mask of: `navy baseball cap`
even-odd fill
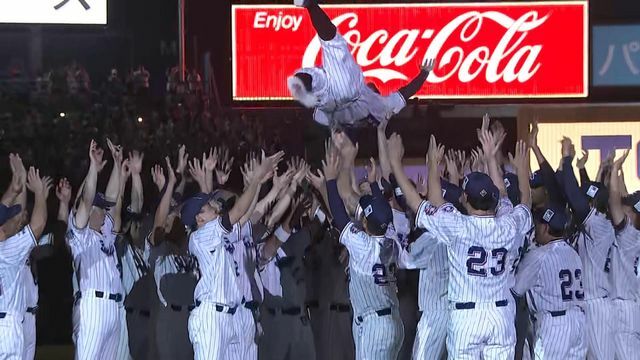
[[[384,233],[389,225],[393,220],[393,215],[391,207],[386,199],[369,195],[365,195],[360,198],[359,203],[364,215],[367,220],[368,225],[373,230],[377,230],[378,233]]]
[[[569,218],[567,214],[566,209],[556,205],[551,205],[535,210],[533,214],[534,220],[541,223],[548,224],[551,229],[555,231],[564,231],[567,225]]]
[[[635,192],[624,197],[623,197],[622,201],[623,205],[629,206],[633,208],[633,209],[636,214],[640,214],[640,191]]]
[[[520,195],[519,184],[518,179],[516,174],[506,172],[503,177],[503,178],[508,197],[511,202],[514,206],[520,203]]]
[[[596,182],[590,181],[582,185],[581,189],[583,192],[589,199],[594,201],[594,204],[597,209],[606,209],[608,206],[609,192],[605,185],[601,182]]]
[[[94,197],[93,203],[92,205],[99,208],[104,210],[108,210],[116,205],[115,202],[108,201],[103,193],[96,193]]]
[[[531,174],[530,181],[530,187],[535,189],[536,188],[542,187],[544,184],[542,174],[540,170],[537,170]]]
[[[22,208],[19,204],[8,207],[3,204],[0,204],[0,226],[7,222],[9,220],[17,215],[21,212]]]
[[[183,205],[180,213],[183,224],[189,227],[189,228],[193,228],[196,224],[196,217],[204,205],[208,203],[211,199],[211,195],[203,193],[198,193],[186,200]]]
[[[463,190],[460,187],[453,184],[442,178],[441,180],[442,195],[445,201],[452,204],[457,207],[460,203],[460,198],[463,194]]]
[[[479,201],[489,199],[493,200],[492,208],[497,205],[499,195],[499,191],[489,176],[486,174],[478,172],[472,172],[464,177],[463,181],[462,188],[467,197]]]

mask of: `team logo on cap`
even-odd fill
[[[598,187],[594,186],[595,185],[590,185],[587,191],[587,195],[592,198],[595,198],[596,195],[599,190]]]
[[[511,184],[509,180],[510,179],[504,178],[504,179],[504,183],[507,188],[511,186]]]
[[[468,177],[466,176],[465,176],[463,181],[462,188],[464,190],[466,190],[466,187],[469,181]]]
[[[447,190],[446,189],[442,189],[442,197],[445,197],[447,192]]]
[[[395,188],[395,194],[398,198],[399,197],[403,195],[402,189],[400,187],[396,187],[398,188]]]
[[[484,197],[487,195],[487,191],[484,189],[483,188],[480,192],[480,194],[483,198]]]
[[[364,209],[365,217],[368,217],[372,212],[372,206],[370,205],[368,206]]]
[[[639,212],[640,212],[640,201],[639,201],[634,205],[634,209]]]
[[[544,214],[543,217],[543,218],[546,222],[550,222],[553,217],[556,214],[551,209],[547,209]]]

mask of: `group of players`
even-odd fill
[[[398,134],[386,135],[386,123],[424,83],[435,64],[428,60],[412,83],[386,97],[366,84],[343,39],[314,0],[295,1],[307,9],[323,46],[324,68],[301,69],[287,81],[293,96],[304,105],[316,109],[313,119],[332,128],[321,170],[313,171],[302,159],[291,159],[282,167],[284,153],[249,155],[240,170],[245,184],[241,195],[224,190],[233,162],[223,151],[214,150],[190,161],[184,145],[178,151],[175,169],[168,154],[164,166],[156,165],[150,170],[159,194],[149,214],[143,214],[143,154],[132,151],[126,159],[121,147],[106,140],[113,165],[105,192],[97,191],[98,177],[106,165],[105,153],[94,140],[88,145],[89,168],[73,202],[70,183],[62,178],[54,189],[59,200],[57,219],[67,228],[62,237],[43,235],[47,218],[46,202],[53,182],[31,166],[27,172],[19,155],[9,155],[13,180],[0,201],[0,349],[0,359],[33,359],[38,288],[32,274],[30,259],[35,250],[53,241],[64,241],[73,258],[73,336],[77,359],[351,359],[398,359],[403,344],[412,344],[412,359],[513,359],[518,351],[526,359],[634,359],[640,346],[638,263],[640,256],[640,192],[627,193],[621,169],[629,151],[617,159],[609,156],[592,182],[584,170],[587,154],[576,162],[582,178],[579,185],[572,168],[576,150],[568,138],[562,140],[562,162],[555,171],[537,146],[537,124],[533,124],[527,141],[518,141],[513,156],[502,156],[503,128],[485,116],[477,137],[481,145],[468,156],[460,151],[447,151],[431,136],[427,156],[427,177],[411,181],[403,169],[404,146]],[[371,159],[365,180],[358,182],[354,170],[359,147],[348,136],[350,128],[366,122],[378,124],[378,160]],[[407,308],[399,298],[397,274],[405,270],[419,270],[417,308]],[[533,152],[541,169],[531,174],[529,152]],[[130,180],[131,196],[127,206],[124,193]],[[417,326],[411,319],[406,313],[420,314]],[[416,337],[405,338],[405,331],[414,328]],[[188,182],[196,183],[197,191],[189,192]],[[27,190],[35,195],[28,201]]]

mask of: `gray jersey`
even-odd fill
[[[396,264],[399,250],[395,240],[384,236],[370,236],[353,223],[349,223],[343,230],[340,236],[340,241],[347,249],[349,253],[349,274],[350,278],[349,289],[352,305],[354,309],[354,314],[360,315],[390,307],[398,308],[397,287],[395,275]]]

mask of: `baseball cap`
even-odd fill
[[[516,174],[510,173],[508,172],[504,174],[503,178],[508,197],[511,202],[514,206],[520,203],[520,195],[519,184],[518,179]]]
[[[191,228],[193,228],[196,224],[196,217],[204,205],[208,203],[211,199],[211,195],[204,193],[198,193],[186,200],[183,205],[180,213],[183,224]]]
[[[589,181],[588,183],[582,184],[581,189],[583,192],[589,199],[594,201],[594,204],[597,209],[606,209],[608,205],[609,194],[608,190],[604,184],[600,182]]]
[[[635,213],[640,214],[640,191],[635,192],[624,197],[623,196],[622,202],[624,205],[632,207]]]
[[[21,212],[22,208],[19,204],[8,207],[4,204],[0,204],[0,226],[7,222],[10,219],[14,217]]]
[[[96,193],[94,197],[93,203],[92,205],[99,208],[104,210],[108,210],[114,206],[116,205],[115,202],[108,201],[103,193]]]
[[[531,174],[530,181],[530,187],[532,188],[536,188],[540,187],[544,185],[542,174],[540,170],[537,170]]]
[[[460,203],[460,198],[463,194],[463,190],[460,187],[453,184],[442,178],[441,180],[442,195],[445,201],[452,204],[457,207]]]
[[[551,229],[555,231],[564,231],[569,220],[566,209],[556,205],[550,205],[539,209],[534,210],[533,216],[535,221],[542,223],[548,224]]]
[[[365,195],[360,198],[359,203],[364,215],[367,220],[368,226],[374,231],[378,233],[384,233],[389,225],[393,220],[393,215],[391,207],[386,199],[369,195]]]
[[[486,174],[478,172],[471,172],[463,178],[462,188],[467,197],[473,200],[480,201],[484,201],[488,199],[492,199],[492,207],[496,207],[499,195],[499,190],[493,183],[490,177]]]

